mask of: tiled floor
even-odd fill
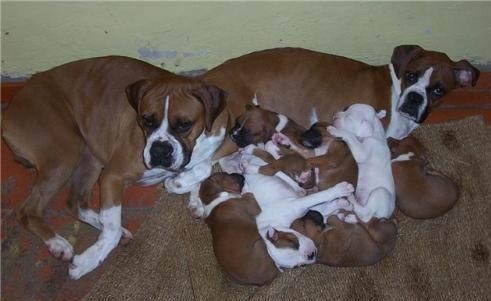
[[[78,300],[85,295],[104,272],[106,267],[111,265],[111,260],[118,251],[119,247],[112,253],[102,266],[78,281],[72,281],[67,276],[68,265],[51,257],[43,243],[28,232],[19,226],[15,218],[14,210],[28,194],[35,175],[33,171],[29,171],[13,161],[12,155],[2,140],[1,147],[1,209],[1,234],[2,244],[1,265],[2,281],[1,286],[2,300]],[[446,100],[441,107],[430,114],[428,121],[434,123],[458,119],[472,115],[481,114],[486,118],[487,122],[491,122],[491,73],[482,73],[477,86],[473,88],[457,90],[446,96]],[[98,232],[86,225],[75,220],[64,212],[65,191],[54,201],[50,204],[46,212],[49,223],[62,235],[74,244],[76,253],[80,253],[97,238]],[[129,188],[124,197],[123,223],[134,235],[154,204],[157,194],[156,188],[138,188]],[[12,96],[21,87],[23,83],[2,83],[1,97],[2,109],[7,105]],[[93,206],[97,208],[97,200],[98,190],[94,194]]]

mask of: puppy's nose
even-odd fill
[[[318,147],[322,144],[322,137],[321,132],[314,128],[311,128],[301,134],[300,138],[302,145],[308,148],[312,149]]]
[[[245,181],[245,177],[241,174],[236,173],[232,173],[231,176],[235,177],[242,191]]]
[[[313,260],[315,258],[316,254],[315,250],[314,252],[313,252],[307,256],[308,260]]]
[[[424,99],[422,95],[416,92],[409,92],[407,96],[407,101],[408,101],[415,104],[419,104],[423,103]]]
[[[152,145],[150,149],[151,163],[152,166],[158,166],[160,165],[164,167],[168,167],[171,165],[171,161],[173,150],[173,148],[171,144],[167,141],[161,142],[163,141],[157,141],[152,144]]]

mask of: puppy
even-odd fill
[[[387,143],[383,126],[379,119],[385,117],[385,111],[376,112],[371,106],[363,104],[354,104],[345,111],[339,112],[334,115],[333,126],[328,127],[328,131],[334,136],[342,138],[347,144],[354,158],[358,165],[358,177],[356,193],[356,200],[353,200],[354,210],[359,219],[366,223],[372,218],[389,218],[392,214],[395,208],[395,193],[394,182],[392,174],[390,152]],[[356,222],[353,215],[348,215],[346,218],[352,222]]]
[[[278,275],[278,270],[275,264],[268,254],[265,243],[257,231],[255,218],[261,211],[253,195],[248,193],[240,195],[244,182],[244,176],[237,174],[220,173],[213,174],[200,185],[199,196],[201,200],[203,216],[212,234],[214,252],[218,262],[222,269],[236,281],[242,284],[262,285],[270,282]]]
[[[327,203],[324,207],[325,214],[347,208],[350,204],[344,200],[335,200],[341,197],[350,195],[354,190],[352,185],[344,182],[326,190],[306,196],[302,196],[289,185],[285,184],[281,179],[275,176],[269,176],[258,174],[245,174],[246,185],[244,191],[253,193],[261,209],[261,213],[255,218],[259,232],[265,241],[270,255],[279,267],[291,268],[300,265],[314,263],[316,250],[314,242],[303,234],[289,228],[292,222],[296,219],[303,216],[312,207]],[[244,154],[242,163],[246,172],[250,170],[247,165],[261,166],[267,164],[258,157],[248,154]],[[288,245],[279,244],[280,235],[289,241]]]
[[[430,168],[428,164],[426,151],[419,141],[413,137],[409,137],[402,140],[390,140],[389,144],[393,158],[392,163],[392,169],[394,177],[397,205],[400,210],[405,214],[413,218],[433,218],[442,215],[454,206],[458,198],[459,194],[457,186],[452,180]]]
[[[316,244],[318,251],[317,262],[328,265],[333,266],[351,267],[372,265],[376,263],[391,252],[395,246],[397,235],[397,228],[394,222],[386,219],[373,219],[368,223],[357,223],[355,224],[343,222],[335,215],[330,216],[327,220],[327,226],[319,220],[320,213],[314,211],[308,213],[303,217],[294,221],[291,226],[291,228],[311,238]]]
[[[271,139],[274,133],[281,132],[290,137],[299,137],[301,133],[305,131],[305,129],[294,121],[286,116],[272,111],[266,110],[256,105],[248,105],[246,107],[246,111],[236,119],[236,123],[230,133],[230,137],[239,147],[243,148],[251,144],[265,143]]]

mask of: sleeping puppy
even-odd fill
[[[230,135],[231,139],[236,143],[238,147],[243,148],[251,144],[265,143],[271,139],[274,133],[281,132],[290,137],[299,137],[301,133],[305,131],[305,129],[287,116],[263,109],[261,107],[248,104],[246,107],[246,111],[236,119],[236,124],[231,130]]]
[[[394,182],[392,174],[390,152],[387,143],[384,129],[379,119],[385,117],[385,111],[376,112],[371,106],[364,104],[353,104],[345,111],[339,112],[334,115],[333,126],[328,127],[328,131],[334,136],[342,138],[348,146],[354,158],[358,165],[358,177],[356,193],[356,200],[352,199],[355,213],[360,220],[366,223],[372,218],[390,218],[395,208],[395,193]],[[357,222],[353,215],[348,215],[344,221]]]
[[[262,285],[271,282],[278,273],[278,269],[269,255],[264,242],[258,232],[255,219],[261,210],[252,194],[248,193],[240,195],[244,182],[244,176],[237,174],[214,173],[202,183],[198,193],[201,200],[203,216],[212,234],[214,252],[218,262],[222,269],[236,281],[242,284]]]
[[[335,215],[331,215],[327,220],[327,225],[323,224],[319,217],[321,216],[319,212],[311,211],[301,218],[296,220],[292,223],[291,228],[311,238],[316,244],[318,251],[317,262],[332,266],[351,267],[372,265],[376,263],[391,252],[395,246],[397,235],[397,228],[394,222],[386,219],[373,219],[368,223],[347,223],[342,221]]]
[[[454,206],[459,196],[458,188],[452,180],[445,176],[440,174],[428,166],[426,151],[419,141],[413,137],[409,137],[402,140],[390,140],[389,144],[393,158],[392,163],[392,169],[394,177],[397,203],[398,208],[405,214],[413,218],[433,218],[442,215]]]

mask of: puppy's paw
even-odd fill
[[[292,144],[290,139],[282,133],[277,132],[273,134],[272,139],[272,140],[274,144],[283,146],[289,148],[291,145]]]
[[[72,245],[65,239],[56,233],[55,236],[52,238],[46,241],[45,242],[52,256],[58,259],[60,259],[64,261],[70,261],[73,257],[74,252],[73,249]]]
[[[193,186],[185,185],[177,178],[167,178],[164,183],[164,185],[167,191],[172,193],[179,194],[189,193]]]
[[[337,205],[339,208],[339,209],[347,211],[351,211],[353,210],[353,206],[347,199],[343,198],[340,198],[336,200]]]
[[[83,276],[97,267],[98,266],[93,264],[94,262],[85,258],[82,253],[82,255],[75,255],[73,258],[72,262],[69,266],[69,275],[71,279],[76,280],[77,280]]]
[[[354,192],[354,188],[353,185],[347,182],[341,182],[334,186],[334,189],[336,189],[340,195],[340,197],[348,196],[352,194]]]
[[[344,221],[344,222],[352,224],[356,224],[358,222],[357,218],[355,214],[349,214],[345,216]]]

